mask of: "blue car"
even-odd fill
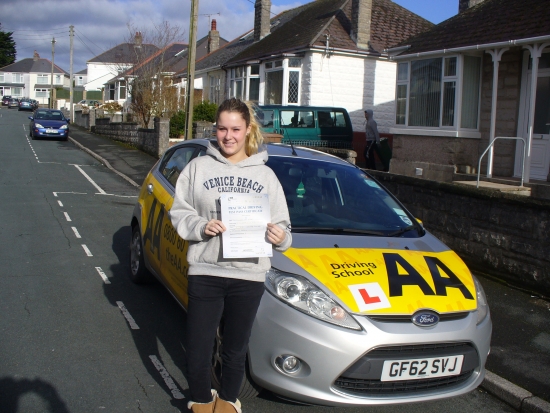
[[[34,112],[33,116],[29,116],[30,122],[30,128],[29,135],[33,140],[37,138],[59,138],[62,140],[67,140],[69,135],[69,126],[70,120],[64,116],[60,110],[48,109],[39,109]]]

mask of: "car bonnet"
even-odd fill
[[[280,270],[298,274],[309,278],[313,277],[316,284],[324,286],[324,290],[332,295],[352,313],[390,315],[411,315],[421,309],[429,309],[440,313],[450,313],[476,310],[477,305],[475,285],[471,273],[460,257],[430,234],[426,234],[422,239],[333,236],[320,237],[302,234],[293,234],[293,247],[281,255],[273,256],[272,264]],[[325,246],[317,240],[321,238],[330,238]],[[360,238],[371,238],[365,243],[358,242]],[[356,247],[349,244],[349,239],[355,239]]]

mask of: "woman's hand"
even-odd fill
[[[277,225],[268,222],[267,227],[267,239],[274,245],[279,245],[285,240],[286,236],[286,232]]]
[[[211,236],[216,236],[219,234],[223,233],[226,229],[224,225],[221,221],[215,219],[211,219],[206,225],[204,231],[206,235]]]

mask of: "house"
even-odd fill
[[[256,0],[254,28],[226,45],[197,61],[195,88],[202,87],[204,99],[217,102],[228,97],[237,97],[263,104],[323,106],[337,106],[346,108],[351,115],[354,131],[364,132],[364,109],[373,108],[381,132],[386,131],[394,124],[395,77],[396,65],[384,50],[398,44],[410,37],[433,27],[432,23],[389,0],[317,0],[296,8],[285,11],[271,19],[271,0]]]
[[[122,43],[95,57],[87,61],[87,81],[84,86],[86,91],[86,98],[92,98],[101,99],[103,95],[102,91],[105,83],[114,77],[135,65],[136,63],[141,62],[159,49],[155,45],[143,43],[143,37],[140,32],[136,32],[133,43]]]
[[[68,89],[70,85],[69,74],[54,63],[53,68],[53,86],[52,83],[52,61],[40,57],[36,50],[32,58],[26,58],[6,66],[0,69],[0,91],[1,95],[9,95],[20,98],[25,97],[36,100],[43,105],[47,105],[50,97],[50,91],[52,88],[64,88]]]
[[[88,69],[87,68],[78,72],[73,75],[74,79],[74,86],[77,87],[84,87],[84,86],[87,82],[87,73]]]
[[[407,175],[422,174],[428,171],[448,171],[439,178],[450,180],[454,172],[465,173],[487,172],[487,176],[521,177],[524,168],[524,181],[549,179],[550,151],[550,9],[547,2],[536,0],[459,0],[459,14],[420,34],[411,38],[388,50],[397,65],[395,126],[389,130],[394,136],[390,171]],[[482,161],[481,171],[477,170],[480,157],[492,142],[494,144]],[[522,139],[495,139],[501,137]],[[525,157],[523,151],[524,142],[526,147]]]

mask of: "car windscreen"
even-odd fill
[[[417,237],[423,235],[422,227],[415,220],[387,191],[360,169],[350,166],[300,158],[270,156],[267,164],[276,174],[284,190],[290,215],[292,230],[298,232],[357,234],[388,236]]]

